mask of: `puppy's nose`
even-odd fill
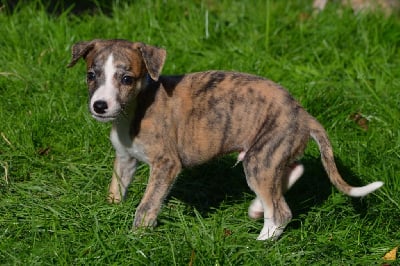
[[[108,108],[107,102],[102,100],[99,100],[94,102],[93,107],[94,111],[99,114],[103,114],[106,113],[106,109]]]

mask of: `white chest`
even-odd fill
[[[130,135],[128,126],[124,125],[119,125],[113,127],[111,131],[110,138],[116,152],[118,156],[125,157],[133,157],[142,162],[149,163],[149,160],[145,148],[140,141],[136,140],[132,140]]]

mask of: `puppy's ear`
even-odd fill
[[[70,62],[67,66],[69,68],[74,66],[80,58],[86,59],[86,57],[90,51],[94,48],[97,41],[98,40],[92,40],[94,41],[84,42],[79,42],[73,45],[71,51],[72,49],[72,58]]]
[[[166,57],[166,50],[161,48],[156,47],[143,44],[141,44],[138,48],[142,55],[145,65],[150,76],[154,81],[157,81],[161,73]]]

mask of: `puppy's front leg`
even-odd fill
[[[134,228],[141,227],[150,227],[156,225],[157,217],[164,199],[167,195],[181,169],[181,165],[178,159],[175,160],[170,158],[162,158],[150,166],[150,175],[146,190],[142,199],[136,211],[133,224]]]
[[[114,167],[113,174],[109,189],[109,194],[108,199],[110,203],[119,203],[125,196],[128,187],[132,180],[132,178],[136,169],[137,161],[135,158],[123,156],[118,156],[118,154],[114,162]]]

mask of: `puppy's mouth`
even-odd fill
[[[89,108],[89,110],[93,118],[100,122],[110,122],[118,119],[122,117],[126,117],[128,116],[126,108],[127,106],[126,104],[117,102],[119,103],[109,104],[107,104],[105,109],[104,104],[100,105],[99,103],[96,107],[96,104],[91,104]]]
[[[97,114],[91,113],[93,118],[95,118],[97,121],[102,122],[110,122],[115,120],[118,116],[119,115],[113,115],[101,114]]]
[[[122,109],[120,104],[111,104],[105,101],[99,101],[95,102],[89,106],[89,110],[93,118],[100,122],[108,122],[116,120],[123,112],[123,109]]]

